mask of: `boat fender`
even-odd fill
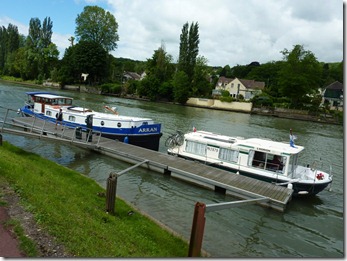
[[[293,184],[289,183],[287,186],[288,189],[293,189]]]
[[[128,144],[129,143],[129,139],[127,135],[124,139],[124,143]]]

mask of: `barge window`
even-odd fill
[[[69,121],[74,122],[75,122],[75,118],[76,120],[75,116],[71,116],[71,114],[68,119]]]
[[[206,144],[196,142],[192,141],[187,141],[185,151],[191,153],[198,155],[206,156]]]
[[[48,116],[52,116],[52,112],[50,111],[46,111],[46,115]]]
[[[220,147],[219,154],[219,159],[226,161],[232,162],[236,162],[238,161],[239,151],[229,149],[221,148]]]

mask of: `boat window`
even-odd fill
[[[205,156],[206,154],[206,149],[207,145],[205,144],[192,141],[187,141],[185,151],[191,153],[198,155],[202,155]]]
[[[283,160],[282,156],[278,155],[271,154],[267,154],[266,169],[272,171],[282,171],[283,169],[284,163],[283,165]]]
[[[50,111],[46,111],[46,115],[48,116],[52,116],[52,112]]]
[[[66,99],[66,105],[72,105],[72,99]]]
[[[265,167],[266,157],[266,153],[258,151],[251,150],[249,154],[249,161],[250,159],[249,165],[250,165],[254,167],[264,168]],[[251,161],[251,165],[250,163]]]
[[[117,124],[117,128],[118,126],[120,128],[122,125],[119,121]]]
[[[75,122],[75,118],[76,120],[75,116],[71,116],[71,114],[68,119],[69,121],[74,122]]]
[[[239,153],[238,151],[229,149],[221,148],[220,147],[219,154],[218,158],[222,160],[232,162],[236,162],[238,161],[238,157]]]
[[[249,153],[249,165],[259,168],[275,172],[283,172],[284,167],[286,163],[287,158],[280,155],[279,155],[257,151],[252,151],[252,153]]]
[[[143,125],[148,125],[148,122],[143,122]]]

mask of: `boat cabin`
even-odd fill
[[[293,178],[297,169],[298,159],[299,153],[305,148],[301,146],[292,147],[287,143],[263,139],[251,138],[253,139],[245,139],[241,137],[231,137],[204,132],[199,132],[191,133],[185,135],[184,152],[191,155],[201,160],[208,160],[212,163],[217,164],[236,169],[244,168],[270,173],[268,174],[275,173],[278,175],[288,176]]]
[[[59,106],[58,109],[61,106],[72,106],[72,104],[73,98],[62,96],[52,94],[43,92],[26,92],[29,97],[28,102],[32,109],[33,108],[35,112],[44,113],[45,111],[45,107],[48,105],[53,107],[54,106]]]

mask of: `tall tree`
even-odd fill
[[[307,95],[315,94],[320,86],[321,76],[321,67],[319,63],[313,53],[304,49],[302,45],[295,45],[292,51],[285,49],[281,52],[284,56],[284,63],[279,72],[278,84],[280,92],[285,96],[292,99],[293,106],[299,105],[303,100],[307,99]]]
[[[53,33],[52,31],[53,23],[50,18],[51,17],[46,17],[43,22],[42,28],[41,32],[40,43],[42,47],[43,48],[47,48],[51,43],[51,38]]]
[[[41,23],[39,19],[40,18],[31,18],[29,24],[29,33],[27,39],[27,45],[28,47],[33,49],[38,50],[40,42],[41,36]]]
[[[178,63],[178,70],[184,71],[188,77],[190,83],[192,81],[194,72],[194,68],[199,51],[199,27],[198,23],[191,23],[190,28],[188,22],[183,25],[182,32],[180,38],[179,60]],[[189,27],[189,31],[188,28]]]
[[[96,6],[86,6],[81,14],[78,15],[76,19],[76,26],[75,33],[77,37],[77,40],[81,41],[94,42],[101,45],[107,52],[114,50],[117,46],[117,41],[119,41],[119,37],[117,33],[118,28],[118,24],[114,16],[110,12],[106,11],[100,7]]]

